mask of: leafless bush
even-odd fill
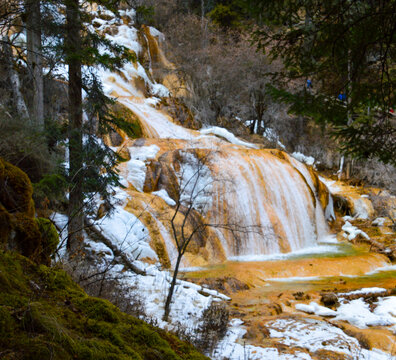
[[[368,160],[356,161],[353,171],[354,171],[354,175],[364,180],[366,184],[374,185],[380,187],[385,188],[395,195],[396,191],[396,168],[391,165],[386,165],[374,159]]]
[[[197,328],[189,328],[180,323],[175,324],[174,330],[172,332],[179,338],[193,344],[197,349],[206,354],[212,355],[217,345],[226,334],[229,318],[229,311],[224,303],[212,302],[208,308],[204,310],[201,320],[201,325]]]
[[[202,319],[202,324],[197,331],[198,335],[197,339],[194,344],[197,348],[206,353],[212,354],[215,348],[218,343],[225,335],[227,331],[227,327],[229,318],[229,311],[224,303],[220,303],[212,302],[210,306],[204,311]]]

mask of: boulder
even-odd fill
[[[320,295],[322,296],[321,297],[320,301],[327,307],[333,307],[338,305],[339,304],[337,295],[333,293],[324,293]]]

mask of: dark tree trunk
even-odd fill
[[[168,321],[168,319],[170,311],[170,306],[172,299],[177,279],[178,272],[181,260],[183,256],[184,255],[180,252],[179,251],[176,263],[170,288],[167,297],[165,305],[165,309],[163,319],[164,321]]]
[[[255,119],[256,120],[252,120],[252,122],[250,126],[250,133],[253,134],[254,134],[254,132],[257,120]]]
[[[43,93],[44,89],[43,84],[42,66],[41,43],[41,23],[40,0],[26,0],[26,10],[27,18],[26,22],[27,36],[27,60],[29,68],[33,94],[33,99],[30,114],[30,118],[37,127],[42,129],[44,126],[44,100]]]
[[[68,90],[69,110],[69,170],[70,184],[68,214],[69,218],[68,229],[68,240],[67,247],[73,254],[77,249],[82,238],[83,220],[83,196],[82,192],[83,174],[83,159],[82,154],[83,150],[82,137],[82,85],[81,62],[80,58],[81,52],[81,23],[79,13],[79,0],[69,0],[66,2],[67,22],[66,61],[69,67],[69,86]]]

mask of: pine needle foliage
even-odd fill
[[[395,92],[396,72],[396,1],[346,0],[321,1],[317,0],[284,0],[280,1],[262,0],[241,0],[246,12],[257,20],[254,32],[254,40],[259,50],[264,51],[273,60],[282,59],[283,69],[274,74],[276,88],[279,89],[278,98],[292,105],[291,110],[334,126],[333,135],[341,142],[341,150],[354,156],[362,158],[376,157],[385,163],[395,164],[396,154],[396,120],[391,110],[396,106]],[[308,96],[304,90],[307,79],[312,81],[313,87]],[[342,91],[346,96],[345,101],[336,101],[337,97]]]

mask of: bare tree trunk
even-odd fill
[[[204,9],[204,0],[201,0],[201,28],[203,32],[204,28],[204,14],[205,16]]]
[[[352,116],[352,112],[351,105],[352,99],[351,95],[352,91],[352,76],[351,70],[352,72],[352,65],[351,52],[352,51],[348,50],[348,62],[347,66],[348,76],[348,83],[346,97],[347,95],[347,125],[349,126],[353,123]],[[349,163],[351,162],[350,158],[346,158],[346,179],[349,179],[350,177],[351,164]]]
[[[257,134],[262,135],[263,131],[262,124],[262,115],[260,114],[258,114],[257,125]]]
[[[82,137],[82,85],[81,62],[79,56],[81,53],[81,38],[80,34],[81,28],[81,21],[79,15],[79,0],[68,0],[66,3],[67,25],[67,63],[69,67],[69,85],[68,89],[69,111],[69,173],[70,181],[68,214],[69,218],[68,229],[68,238],[67,247],[72,253],[77,250],[82,239],[83,219],[83,196],[82,192],[83,174],[83,167],[82,154],[83,150]]]
[[[339,169],[338,172],[338,180],[341,180],[342,178],[344,163],[344,156],[341,156]]]
[[[252,121],[252,122],[250,126],[250,134],[254,134],[255,133],[255,129],[257,120],[255,119],[253,120]]]
[[[20,90],[20,82],[18,74],[13,65],[12,50],[8,36],[5,36],[2,38],[3,42],[3,46],[4,56],[6,63],[6,67],[10,81],[14,102],[15,107],[19,116],[23,119],[29,119],[29,115],[24,98]]]
[[[181,260],[183,256],[183,252],[178,252],[178,255],[176,263],[170,288],[167,297],[165,305],[165,309],[163,319],[164,321],[168,321],[168,319],[170,311],[170,306],[172,299],[177,279],[178,272]]]
[[[351,66],[352,68],[351,52],[352,51],[348,50],[347,75],[348,79],[346,95],[347,99],[347,124],[349,127],[352,123],[351,104],[352,99],[351,97],[352,87]],[[350,175],[349,173],[350,167],[348,158],[345,160],[346,164],[346,170],[347,168],[346,178],[348,179]],[[341,165],[340,170],[338,176],[339,181],[342,177],[342,172],[343,170]],[[344,162],[344,156],[342,156],[342,165]]]
[[[42,129],[44,126],[44,97],[43,92],[44,90],[43,83],[41,45],[41,23],[40,0],[26,0],[26,10],[27,18],[26,22],[27,36],[27,60],[30,72],[30,78],[32,81],[33,98],[32,107],[30,113],[30,118],[37,127]]]

